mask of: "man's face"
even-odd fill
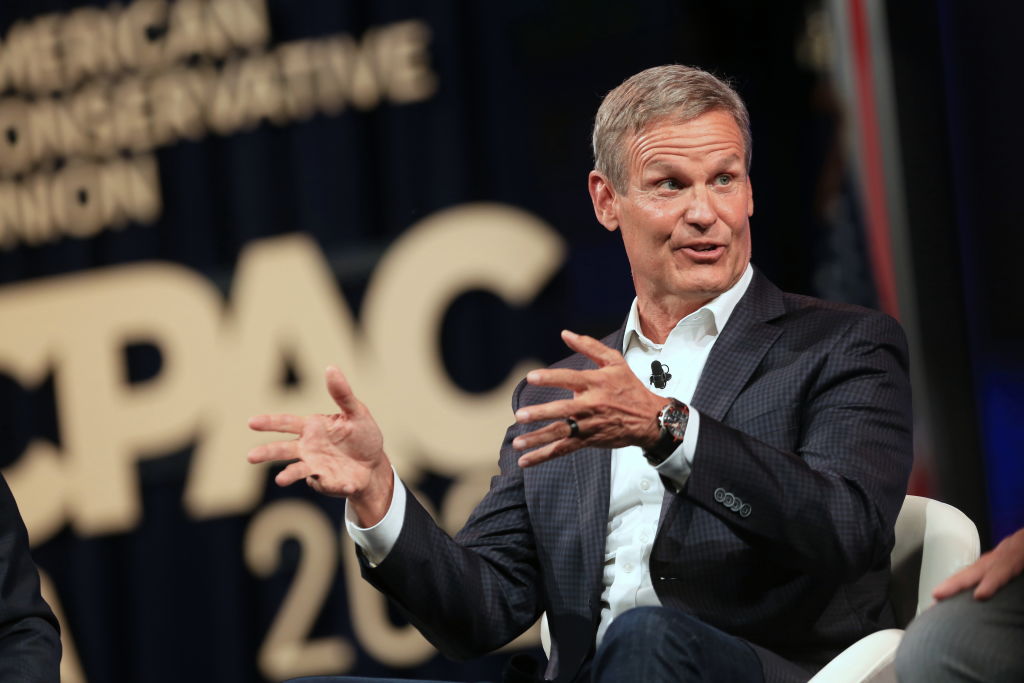
[[[731,114],[715,109],[683,124],[664,119],[652,123],[640,134],[626,141],[625,158],[628,176],[623,192],[617,192],[603,175],[592,171],[590,189],[598,219],[609,230],[620,229],[640,301],[677,309],[677,302],[692,311],[737,283],[750,259],[751,249],[749,218],[753,212],[752,188],[747,175],[743,137]]]

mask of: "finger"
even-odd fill
[[[563,330],[561,334],[562,339],[571,349],[584,355],[597,364],[598,367],[603,367],[624,361],[622,354],[615,350],[605,345],[598,340],[590,336],[577,334],[568,330]]]
[[[980,600],[985,600],[992,597],[995,593],[1011,579],[1013,575],[1010,566],[1004,563],[994,563],[984,575],[974,592],[974,598]]]
[[[332,398],[341,410],[347,414],[355,412],[359,408],[359,403],[343,373],[336,366],[332,365],[326,369],[326,382],[328,391]]]
[[[984,568],[983,557],[973,564],[947,578],[936,587],[933,592],[933,597],[937,600],[943,600],[964,590],[977,584],[981,579],[984,573]]]
[[[567,369],[542,369],[529,372],[526,377],[529,384],[536,386],[552,386],[564,388],[576,392],[580,392],[587,389],[589,385],[584,371]]]
[[[247,456],[248,462],[253,464],[271,461],[288,460],[298,459],[299,455],[299,441],[294,441],[274,442],[258,446],[250,450]]]
[[[570,399],[565,399],[541,404],[537,404],[521,408],[515,413],[516,421],[521,424],[552,419],[562,420],[566,417],[572,417],[578,420],[589,415],[589,410],[583,407],[583,404],[578,401]]]
[[[287,414],[274,414],[272,415],[258,415],[250,418],[248,422],[249,428],[255,431],[271,431],[295,434],[301,434],[305,422],[305,418],[299,416]]]
[[[547,461],[576,451],[583,444],[577,439],[565,439],[563,438],[521,456],[517,461],[519,466],[523,468],[537,465]]]
[[[545,426],[538,429],[516,437],[512,443],[513,448],[520,450],[525,450],[542,446],[563,439],[569,438],[570,432],[569,425],[563,421],[559,421]]]
[[[305,479],[310,473],[310,467],[304,462],[300,461],[291,464],[284,469],[275,476],[275,483],[279,486],[283,487],[291,485],[297,481]]]

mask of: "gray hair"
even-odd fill
[[[592,139],[595,169],[607,178],[618,192],[624,191],[628,174],[624,157],[624,144],[626,137],[639,134],[656,120],[668,117],[681,123],[692,120],[710,111],[721,110],[732,116],[741,132],[744,142],[746,167],[749,172],[752,156],[752,140],[748,110],[741,98],[728,83],[701,69],[682,65],[664,65],[647,69],[629,78],[606,95],[596,115]]]

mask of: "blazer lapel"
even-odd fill
[[[781,329],[767,323],[785,313],[781,292],[757,270],[747,292],[737,305],[711,351],[697,385],[691,404],[703,414],[721,421],[767,352],[781,334]]]
[[[703,369],[691,403],[702,414],[719,421],[723,419],[761,361],[781,333],[779,328],[767,323],[785,313],[781,292],[756,269],[753,279],[746,293],[737,305],[711,351]],[[672,510],[678,510],[679,497],[666,489],[659,519],[659,533],[666,523],[666,519]]]

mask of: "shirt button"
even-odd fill
[[[651,485],[649,479],[642,479],[639,485],[641,490],[645,492],[649,490]]]
[[[646,532],[642,532],[639,537],[640,542],[643,543],[648,543],[650,539],[650,535]]]
[[[632,563],[626,563],[623,567],[624,572],[629,573],[633,572],[634,566]]]

